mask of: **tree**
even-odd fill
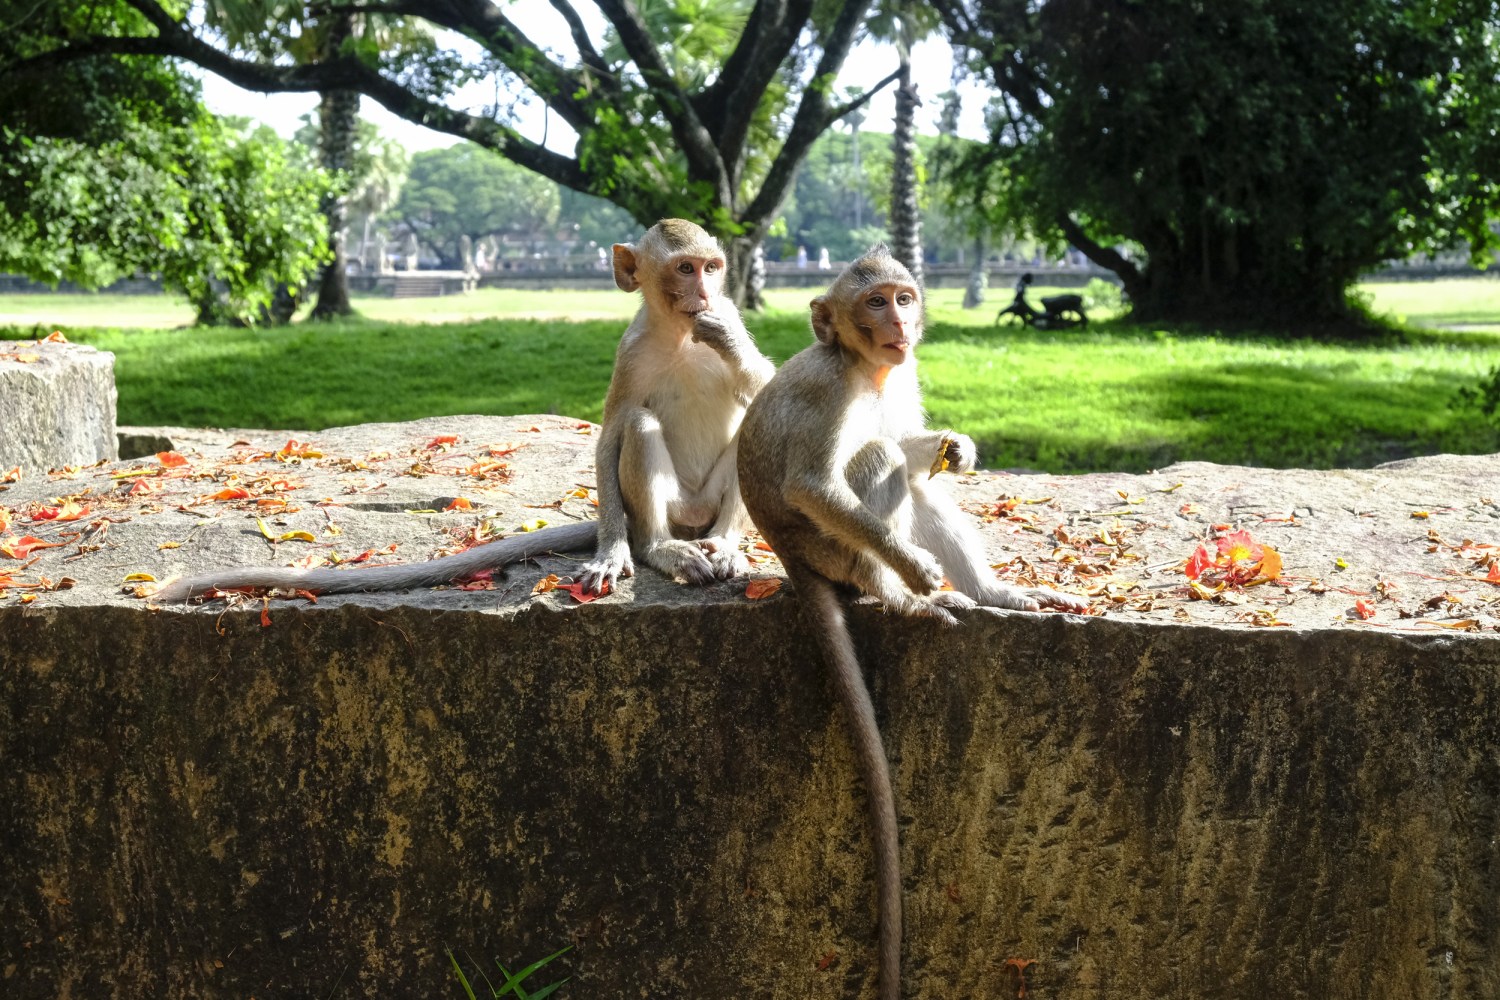
[[[93,288],[140,270],[160,275],[164,285],[189,297],[205,321],[260,318],[281,283],[298,284],[321,263],[325,244],[316,227],[316,205],[327,180],[268,130],[249,132],[243,124],[218,120],[202,109],[196,81],[158,59],[125,58],[55,66],[43,85],[33,74],[0,74],[0,268],[49,282],[70,281]],[[102,3],[83,10],[73,4],[28,1],[19,5],[0,3],[0,63],[20,63],[64,38],[111,21],[128,28],[136,15],[125,7]]]
[[[410,170],[410,154],[397,142],[381,134],[377,126],[368,120],[359,119],[354,130],[351,164],[348,171],[345,201],[348,214],[346,232],[358,228],[360,236],[357,258],[366,259],[371,230],[375,220],[390,211],[397,202]],[[321,116],[315,121],[313,115],[304,115],[294,138],[310,150],[320,151],[322,142]]]
[[[451,269],[461,266],[460,242],[465,235],[475,242],[490,234],[514,237],[529,243],[550,235],[558,220],[560,204],[558,185],[469,142],[421,152],[413,155],[409,175],[394,212],[420,240],[427,242]]]
[[[1500,205],[1493,164],[1500,161],[1500,45],[1494,0],[1337,0],[1311,5],[1289,0],[1110,2],[1103,0],[933,0],[956,45],[965,47],[1005,97],[991,144],[969,163],[1000,215],[1060,244],[1065,240],[1120,276],[1139,316],[1280,321],[1345,315],[1345,290],[1362,273],[1386,260],[1466,242],[1479,255],[1497,242],[1487,223]],[[1115,248],[1129,240],[1141,251],[1128,259]]]
[[[609,199],[644,226],[669,215],[693,218],[729,243],[736,298],[741,298],[752,252],[776,217],[806,151],[819,134],[870,95],[839,104],[831,89],[868,8],[869,0],[753,0],[730,52],[709,79],[695,80],[674,57],[678,47],[664,43],[630,0],[599,0],[598,7],[609,23],[621,54],[611,58],[596,44],[573,2],[553,0],[572,50],[562,55],[535,40],[504,8],[481,0],[332,2],[316,5],[320,17],[351,13],[376,20],[401,16],[436,30],[455,31],[484,50],[482,59],[472,61],[434,47],[393,58],[389,50],[347,45],[300,65],[272,61],[236,49],[199,25],[194,3],[166,6],[156,0],[129,0],[150,24],[150,30],[71,37],[29,62],[48,66],[79,59],[148,54],[186,59],[247,88],[268,92],[356,89],[410,120],[475,142],[568,188]],[[560,153],[518,132],[513,107],[495,106],[475,114],[443,104],[460,82],[493,72],[506,89],[522,90],[580,135],[573,154]],[[290,17],[266,25],[295,35],[314,5],[289,4]]]

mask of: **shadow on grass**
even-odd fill
[[[1400,381],[1364,376],[1326,366],[1293,367],[1266,363],[1227,363],[1219,365],[1143,373],[1130,380],[1136,423],[1095,432],[1059,421],[1031,428],[1026,440],[1005,434],[989,434],[978,443],[988,468],[1034,468],[1051,472],[1121,471],[1142,473],[1178,462],[1197,461],[1284,468],[1367,468],[1398,459],[1441,452],[1486,453],[1500,450],[1500,430],[1455,406],[1456,381],[1444,371],[1411,371]]]

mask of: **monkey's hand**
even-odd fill
[[[1080,597],[1045,588],[1020,588],[1002,584],[998,584],[979,598],[978,603],[984,606],[1013,610],[1036,611],[1046,608],[1086,614],[1089,606],[1087,601]]]
[[[618,579],[632,577],[634,572],[633,562],[628,545],[622,544],[606,550],[597,551],[593,559],[583,567],[577,578],[587,592],[602,595],[613,590]]]
[[[724,316],[710,312],[701,312],[696,315],[691,340],[711,346],[722,355],[734,353],[740,334],[737,324],[727,320]]]
[[[936,558],[927,550],[914,546],[903,546],[890,561],[891,566],[910,590],[917,595],[926,595],[941,587],[944,579],[944,573]]]
[[[942,469],[954,472],[967,472],[974,469],[977,459],[977,450],[971,438],[965,435],[950,431],[944,431],[944,449],[938,462],[933,463],[935,468],[940,465]]]

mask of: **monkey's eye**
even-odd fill
[[[870,308],[875,309],[883,308],[887,304],[887,300],[882,295],[872,295],[867,300],[867,304]]]
[[[897,298],[897,304],[901,306],[907,306],[913,304],[915,300],[914,296],[912,294],[903,292]]]
[[[694,273],[695,268],[692,262],[688,261],[681,261],[677,267],[677,271],[682,274],[687,275]]]
[[[710,260],[705,263],[704,268],[705,273],[717,273],[723,266],[723,262],[715,260]]]

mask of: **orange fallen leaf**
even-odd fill
[[[269,613],[269,597],[262,597],[263,605],[260,617],[260,623],[262,627],[270,627],[272,623]]]
[[[1484,577],[1484,581],[1489,583],[1500,584],[1500,560],[1490,565],[1488,574]]]
[[[443,508],[446,511],[472,511],[475,509],[473,503],[465,497],[457,497],[450,502],[447,506]]]
[[[744,594],[748,599],[757,600],[773,595],[781,588],[783,580],[779,578],[763,578],[750,581]]]
[[[444,449],[448,446],[458,443],[460,439],[458,435],[449,434],[436,436],[427,443],[425,447],[426,450],[433,450]]]
[[[1355,614],[1362,620],[1368,620],[1374,617],[1376,613],[1374,606],[1364,599],[1358,599],[1355,604]]]
[[[136,479],[128,491],[128,494],[133,496],[145,494],[157,491],[163,488],[163,484],[160,480],[141,478]]]
[[[8,532],[10,528],[10,511],[6,508],[0,506],[0,535]]]
[[[210,496],[210,500],[225,501],[243,499],[249,499],[251,496],[250,490],[241,487],[235,488],[226,488]]]
[[[821,957],[816,964],[817,971],[825,971],[837,962],[838,956],[838,952],[830,950]]]
[[[174,468],[184,466],[188,464],[188,460],[182,455],[174,451],[165,451],[157,453],[156,457],[163,467],[170,468]]]
[[[68,340],[60,330],[56,330],[41,342],[56,343],[69,343]]]
[[[755,542],[754,548],[758,551],[762,551],[770,553],[774,551],[771,545],[765,541],[763,540]]]
[[[24,604],[28,604],[38,599],[38,594],[31,592],[19,596],[19,601]]]
[[[1414,519],[1430,519],[1430,513],[1425,510],[1416,510],[1411,512],[1411,517]]]
[[[561,584],[561,580],[559,576],[555,574],[549,574],[537,582],[532,589],[532,594],[537,594],[546,593],[559,588]]]
[[[48,542],[42,539],[27,535],[19,538],[12,536],[0,540],[0,553],[15,559],[26,559],[34,549],[53,547],[60,547],[62,543]]]
[[[19,482],[22,476],[21,466],[18,465],[13,467],[2,475],[0,475],[0,483]]]
[[[38,507],[31,517],[32,521],[48,520],[53,521],[74,521],[91,514],[91,509],[72,500],[68,500],[56,507]]]

